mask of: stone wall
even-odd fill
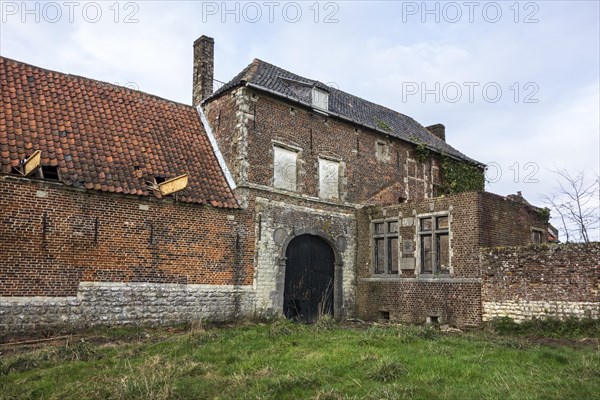
[[[489,320],[496,317],[510,317],[517,321],[534,318],[554,317],[558,318],[573,317],[581,318],[585,317],[600,318],[600,242],[589,244],[565,244],[536,247],[487,248],[481,251],[482,297],[483,320]]]
[[[271,193],[263,193],[255,199],[258,227],[255,278],[256,299],[257,311],[269,315],[281,313],[283,307],[286,260],[286,246],[294,237],[305,234],[318,236],[329,244],[335,254],[334,289],[334,315],[338,318],[353,315],[355,298],[355,266],[356,240],[354,212],[351,208],[347,212],[333,211],[317,204],[297,205],[282,201]]]
[[[215,321],[227,321],[253,314],[254,297],[250,286],[214,285],[193,285],[137,283],[83,282],[78,285],[77,295],[66,297],[0,297],[0,338],[11,335],[51,332],[101,325],[170,325],[185,322],[206,320]]]

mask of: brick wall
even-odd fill
[[[414,323],[424,323],[429,316],[438,317],[440,322],[459,326],[480,324],[481,311],[478,250],[479,228],[479,216],[478,211],[479,193],[471,192],[396,205],[387,207],[370,207],[363,210],[358,217],[359,249],[357,266],[358,284],[358,314],[360,318],[371,319],[378,319],[382,312],[388,312],[390,319]],[[451,277],[440,277],[420,275],[417,228],[418,222],[417,216],[432,213],[447,213],[450,217]],[[401,264],[400,275],[394,276],[373,275],[371,232],[371,221],[384,219],[400,221],[399,236],[399,258],[405,262],[411,260],[411,268]],[[403,250],[403,241],[411,241],[413,251],[407,254]]]
[[[480,193],[481,220],[480,227],[480,245],[484,247],[491,246],[518,246],[532,244],[531,228],[535,228],[546,232],[546,224],[534,208],[525,205],[509,198],[486,192]],[[544,234],[542,239],[546,240],[546,234]]]
[[[508,316],[518,321],[535,317],[544,317],[549,316],[561,318],[570,316],[581,317],[590,316],[594,318],[600,318],[600,242],[589,244],[565,244],[536,247],[514,247],[481,249],[481,260],[483,319],[488,320],[495,317]]]
[[[531,243],[531,228],[545,229],[545,223],[532,207],[504,197],[484,192],[470,192],[385,207],[369,207],[362,210],[357,219],[359,248],[357,264],[358,288],[357,300],[359,317],[370,319],[379,318],[382,312],[389,313],[390,318],[408,322],[425,322],[428,317],[435,316],[443,323],[458,325],[476,325],[481,322],[482,314],[480,248],[491,245],[500,246]],[[450,219],[450,275],[421,275],[418,236],[418,216],[438,213],[448,214]],[[377,275],[373,273],[373,252],[371,227],[373,220],[399,220],[399,241],[400,275]],[[403,253],[403,241],[411,241],[413,252]]]
[[[242,184],[246,181],[265,186],[272,186],[273,170],[273,140],[301,149],[298,166],[298,192],[309,196],[318,197],[318,157],[326,157],[341,160],[343,170],[340,185],[340,200],[355,203],[364,202],[390,186],[399,183],[402,196],[406,198],[418,198],[431,197],[434,191],[434,184],[440,184],[440,168],[436,160],[422,164],[416,163],[413,145],[387,135],[314,112],[303,107],[287,103],[242,86],[213,100],[206,106],[207,114],[225,158],[234,171],[238,183]],[[378,140],[386,145],[386,154],[377,157],[376,150]],[[398,201],[397,195],[393,203]]]
[[[128,196],[69,188],[64,185],[3,175],[0,179],[0,258],[0,297],[74,297],[80,295],[81,282],[109,282],[227,286],[234,287],[251,285],[253,280],[254,242],[254,231],[251,217],[238,210],[227,210],[169,200],[151,200]]]

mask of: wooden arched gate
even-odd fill
[[[334,254],[332,249],[326,241],[314,235],[305,234],[292,239],[286,250],[286,266],[284,292],[284,317],[306,323],[316,322],[320,315],[326,314],[333,315],[334,271]]]

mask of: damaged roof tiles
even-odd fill
[[[195,108],[190,106],[170,101],[138,91],[94,80],[47,70],[9,59],[0,56],[0,172],[9,173],[36,150],[41,150],[42,165],[57,166],[61,181],[67,185],[105,191],[144,196],[154,195],[147,182],[153,182],[156,176],[171,178],[188,173],[189,185],[176,195],[179,201],[206,204],[216,207],[238,208],[237,201],[225,177]]]

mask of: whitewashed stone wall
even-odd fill
[[[121,283],[83,282],[79,285],[77,297],[0,297],[0,335],[49,330],[71,329],[99,325],[163,325],[200,320],[209,321],[223,321],[253,316],[254,312],[254,294],[251,286],[189,285],[146,283]]]
[[[508,317],[518,322],[535,318],[545,318],[549,317],[563,319],[570,317],[600,319],[600,303],[596,302],[545,301],[515,301],[507,300],[500,302],[483,302],[482,307],[483,316],[483,321],[488,321],[495,318],[502,317]]]

